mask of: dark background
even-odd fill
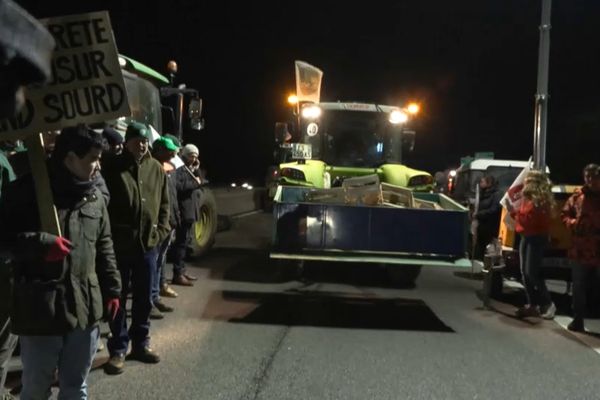
[[[109,10],[119,51],[164,73],[167,61],[174,58],[179,64],[179,80],[199,90],[204,100],[206,128],[201,134],[201,158],[213,183],[249,179],[259,185],[271,160],[274,122],[286,116],[286,97],[294,88],[294,60],[300,59],[320,67],[324,72],[322,100],[367,101],[401,105],[412,99],[420,101],[424,109],[418,120],[416,150],[407,164],[431,172],[459,165],[459,158],[477,151],[494,151],[496,158],[527,159],[532,153],[534,95],[536,88],[541,0],[450,1],[446,0],[374,1],[350,5],[346,2],[215,2],[174,0],[159,3],[136,1],[18,1],[38,18],[102,10]],[[580,182],[580,170],[587,162],[600,162],[600,103],[598,99],[600,60],[600,0],[553,0],[550,73],[550,99],[547,160],[555,182]]]

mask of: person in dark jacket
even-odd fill
[[[502,193],[498,189],[496,179],[490,175],[483,176],[479,183],[480,194],[478,206],[474,218],[477,224],[476,233],[476,242],[474,255],[474,259],[483,260],[486,247],[494,237],[497,237],[500,223],[501,209],[500,201],[502,197]]]
[[[115,259],[107,209],[102,196],[96,187],[97,168],[102,148],[101,136],[83,126],[64,129],[57,141],[53,158],[48,162],[50,182],[62,237],[41,231],[34,184],[31,176],[24,176],[11,184],[0,206],[1,243],[14,255],[14,265],[11,319],[13,333],[20,335],[23,370],[21,399],[48,399],[56,368],[60,385],[60,398],[87,398],[86,380],[95,354],[99,335],[98,322],[107,316],[113,317],[118,309],[121,285]]]
[[[15,117],[25,103],[25,87],[32,83],[43,83],[51,77],[51,62],[55,41],[46,28],[16,3],[10,0],[0,0],[0,119]],[[10,264],[4,256],[0,253],[0,398],[7,399],[13,397],[6,392],[4,386],[8,369],[8,364],[18,341],[17,337],[10,332],[10,321],[8,309],[10,290]],[[0,150],[0,192],[4,190],[8,183],[16,178],[15,171],[19,172],[15,165],[10,165],[4,154]]]
[[[173,251],[173,276],[172,283],[177,285],[188,286],[193,286],[193,281],[198,278],[186,273],[185,268],[184,260],[192,226],[199,218],[199,213],[195,191],[201,187],[202,179],[195,174],[200,173],[198,156],[199,152],[196,146],[189,144],[182,149],[181,156],[185,165],[176,170],[177,186],[177,193],[179,208],[181,215],[181,222],[176,231],[176,236]]]
[[[176,177],[175,167],[169,161],[176,155],[178,148],[170,138],[162,137],[153,142],[153,157],[160,162],[167,177],[170,209],[169,218],[169,223],[171,230],[169,234],[161,244],[158,256],[157,265],[157,273],[152,292],[152,299],[154,307],[160,312],[169,312],[174,311],[172,307],[164,303],[160,297],[162,293],[170,297],[174,297],[178,294],[167,285],[165,274],[166,256],[176,228],[180,225],[180,215],[177,198]]]
[[[129,358],[148,363],[158,363],[160,359],[157,353],[150,348],[149,332],[150,328],[149,316],[152,309],[151,293],[160,243],[166,238],[170,231],[169,220],[169,206],[167,178],[159,162],[152,158],[148,151],[148,142],[151,137],[150,129],[143,124],[132,121],[127,128],[125,139],[125,152],[103,164],[102,172],[111,196],[111,201],[108,207],[117,262],[124,288],[121,295],[121,306],[114,321],[110,325],[112,336],[108,342],[110,358],[104,367],[106,374],[119,374],[123,372],[125,356],[131,340],[132,348]],[[132,316],[131,325],[128,332],[125,307],[129,283],[132,291]]]
[[[573,194],[567,201],[562,210],[561,217],[564,224],[572,233],[572,245],[567,256],[574,262],[572,268],[573,294],[573,319],[568,326],[569,330],[581,332],[585,331],[584,324],[584,319],[587,302],[587,293],[595,278],[600,277],[600,166],[596,164],[589,164],[584,169],[584,186]]]

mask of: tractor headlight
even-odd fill
[[[404,123],[408,121],[408,115],[404,112],[399,110],[395,110],[390,113],[389,118],[389,122],[393,124],[399,124]]]
[[[314,105],[310,105],[303,108],[301,112],[303,118],[310,119],[316,119],[320,117],[322,112],[321,108],[318,106]]]

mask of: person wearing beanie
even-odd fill
[[[123,372],[125,357],[131,340],[132,349],[129,358],[146,363],[158,363],[160,359],[157,353],[151,349],[149,341],[152,281],[155,274],[159,247],[171,231],[169,223],[169,200],[167,178],[161,164],[148,153],[150,129],[142,123],[132,122],[127,127],[125,137],[125,149],[123,153],[109,160],[103,165],[102,172],[111,195],[111,201],[108,208],[112,227],[112,234],[118,266],[123,282],[131,282],[132,304],[132,313],[131,326],[127,330],[127,314],[125,308],[128,291],[123,289],[121,296],[121,306],[115,319],[110,324],[112,336],[108,343],[110,357],[104,368],[107,374],[119,374]]]
[[[198,158],[199,152],[197,147],[192,144],[186,144],[181,151],[181,156],[185,165],[176,170],[177,184],[177,192],[181,221],[180,226],[176,229],[175,240],[173,251],[173,276],[172,283],[177,285],[188,286],[192,286],[196,277],[186,273],[184,260],[192,226],[200,219],[198,203],[199,196],[198,190],[201,186],[202,180],[199,175],[200,171],[199,169],[200,163]]]
[[[102,134],[108,145],[107,150],[106,148],[105,154],[110,154],[108,155],[115,156],[121,154],[123,149],[123,145],[124,139],[121,133],[109,126],[105,126],[102,131]]]

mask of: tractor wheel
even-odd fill
[[[191,240],[192,256],[197,257],[201,256],[210,250],[214,243],[218,225],[218,221],[216,203],[214,196],[210,190],[206,188],[203,188],[199,203],[200,217],[198,221],[191,227]]]

